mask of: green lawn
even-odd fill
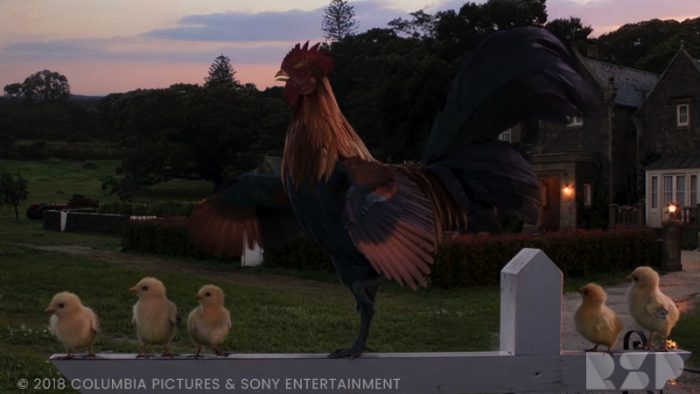
[[[0,212],[0,320],[0,392],[14,392],[17,378],[54,377],[57,373],[46,360],[49,354],[64,351],[46,331],[48,317],[42,312],[54,293],[65,290],[76,292],[101,318],[103,331],[97,342],[97,351],[137,352],[137,346],[131,323],[131,306],[136,299],[126,290],[145,275],[157,276],[167,285],[169,295],[184,316],[197,304],[193,294],[204,283],[215,283],[224,289],[234,322],[234,330],[224,347],[232,352],[327,352],[350,344],[357,330],[358,318],[351,295],[331,273],[302,273],[262,268],[246,270],[212,261],[196,261],[170,258],[167,266],[109,263],[93,258],[39,250],[18,245],[79,245],[114,252],[121,246],[119,237],[44,231],[39,221],[30,221],[23,216],[19,222],[14,221],[11,208],[1,207]],[[403,351],[469,351],[493,349],[497,344],[499,301],[497,287],[446,290],[432,289],[413,293],[390,283],[381,290],[369,345],[374,350],[386,352]],[[42,162],[0,161],[0,167],[19,172],[29,180],[30,198],[21,208],[23,213],[30,202],[65,202],[75,192],[107,202],[115,199],[101,194],[99,177],[112,174],[118,161],[95,161],[98,169],[90,170],[69,161],[48,160]],[[194,201],[210,193],[211,184],[178,180],[159,185],[143,192],[136,201]],[[700,351],[700,311],[683,316],[672,337],[686,349]],[[572,291],[591,280],[606,285],[617,283],[626,273],[601,275],[579,280],[565,280],[565,290]],[[192,352],[194,348],[181,327],[173,348],[178,352]],[[697,355],[691,361],[697,366],[700,360]]]
[[[103,332],[97,344],[97,351],[136,352],[137,348],[131,322],[131,307],[136,298],[126,290],[145,275],[156,275],[168,286],[168,294],[184,316],[196,305],[195,292],[204,283],[215,283],[224,289],[234,322],[234,330],[224,347],[232,352],[327,352],[350,344],[356,333],[358,318],[351,295],[341,285],[293,278],[281,281],[277,275],[266,280],[267,273],[249,273],[239,269],[221,273],[218,280],[182,273],[151,272],[58,253],[45,252],[0,242],[0,335],[0,347],[10,350],[0,353],[0,390],[11,390],[18,378],[54,376],[55,372],[45,360],[49,355],[63,350],[45,330],[49,318],[42,312],[55,292],[67,290],[77,293],[100,316]],[[498,291],[495,287],[448,291],[438,290],[411,292],[396,286],[388,286],[379,295],[378,307],[369,346],[378,351],[423,351],[486,350],[495,347],[498,322]],[[182,327],[174,343],[174,350],[178,352],[193,352],[193,348]],[[247,283],[246,276],[255,279]]]

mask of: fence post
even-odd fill
[[[616,218],[618,204],[612,203],[610,204],[609,205],[609,227],[615,227],[616,223],[617,223]]]
[[[636,219],[636,225],[643,226],[646,224],[645,221],[645,204],[641,202],[639,202],[635,204]]]
[[[662,223],[662,268],[666,271],[682,271],[681,254],[682,227],[679,220],[671,219]]]
[[[516,355],[551,354],[560,354],[561,346],[562,271],[539,249],[524,248],[501,270],[501,303],[500,350]]]

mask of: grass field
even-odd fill
[[[136,298],[126,290],[144,276],[151,275],[161,278],[168,288],[168,294],[184,316],[196,305],[195,292],[204,283],[213,283],[222,287],[227,294],[227,304],[233,315],[234,330],[224,347],[232,352],[326,352],[349,345],[357,331],[358,318],[351,295],[332,274],[291,272],[267,269],[246,270],[212,261],[168,260],[167,264],[126,264],[92,257],[37,250],[36,246],[59,245],[80,245],[116,254],[121,244],[118,237],[44,231],[40,222],[25,219],[15,222],[10,208],[4,207],[0,209],[0,316],[0,386],[0,392],[14,392],[17,378],[55,377],[57,373],[46,360],[49,354],[64,351],[46,331],[48,317],[42,312],[55,292],[66,290],[76,292],[101,317],[102,331],[97,344],[97,351],[136,352],[137,346],[131,322],[131,307]],[[446,290],[434,289],[411,292],[389,284],[381,289],[369,346],[376,351],[461,351],[494,349],[498,341],[499,300],[497,287]],[[52,160],[41,162],[0,161],[0,167],[20,172],[29,180],[30,197],[22,210],[30,203],[66,201],[74,192],[105,201],[115,199],[101,194],[99,177],[112,173],[118,162],[97,160],[97,170],[86,170],[76,163]],[[148,190],[136,199],[142,201],[194,201],[209,193],[210,185],[203,182],[174,181]],[[673,337],[686,349],[700,351],[700,311],[682,317]],[[624,272],[565,282],[565,290],[574,290],[590,280],[606,285],[618,283]],[[194,348],[181,327],[174,344],[176,352],[193,352]],[[152,259],[157,257],[121,255],[125,260]],[[699,365],[700,359],[695,355],[692,363]]]
[[[292,278],[284,279],[266,274],[229,270],[217,280],[190,274],[145,271],[134,267],[123,267],[85,258],[15,246],[2,242],[0,246],[0,268],[3,272],[0,283],[0,346],[7,351],[0,353],[0,390],[11,390],[18,378],[51,377],[56,373],[45,360],[51,353],[64,351],[45,331],[48,319],[42,312],[55,292],[66,290],[75,292],[100,315],[102,329],[97,346],[98,351],[136,352],[137,348],[131,322],[131,306],[136,299],[127,289],[145,275],[156,275],[168,286],[168,294],[183,315],[196,306],[195,292],[204,283],[215,283],[224,289],[234,322],[234,331],[224,346],[230,352],[326,352],[350,344],[356,333],[358,318],[352,297],[345,289],[336,284]],[[480,288],[448,291],[434,290],[413,293],[389,285],[381,294],[369,346],[378,351],[419,351],[484,350],[493,348],[496,342],[495,332],[498,326],[498,292],[496,288]],[[186,336],[184,329],[180,329],[173,346],[176,352],[192,352],[194,348]]]

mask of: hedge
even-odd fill
[[[120,214],[134,216],[140,216],[179,217],[189,215],[196,204],[192,203],[163,202],[153,203],[134,203],[117,201],[119,202],[106,203],[101,205],[98,210],[99,213],[105,213]]]
[[[446,288],[498,284],[502,267],[524,247],[540,248],[555,262],[567,277],[581,277],[596,272],[616,272],[630,270],[639,265],[659,266],[661,261],[661,245],[652,229],[639,228],[604,231],[598,230],[583,230],[532,235],[519,234],[505,235],[464,235],[445,240],[439,248],[431,273],[431,285]],[[202,258],[207,257],[191,243],[185,225],[186,218],[172,218],[129,222],[122,244],[124,250]],[[299,238],[265,250],[265,265],[297,270],[334,271],[330,259],[325,251],[308,238]]]
[[[164,218],[145,220],[132,220],[127,224],[121,244],[124,251],[152,253],[157,254],[201,258],[206,258],[206,255],[192,244],[186,226],[186,217],[174,217],[172,218]]]
[[[432,284],[442,287],[451,287],[499,284],[501,268],[524,247],[542,249],[562,271],[566,277],[584,277],[595,272],[616,272],[630,270],[640,265],[660,266],[661,260],[661,242],[657,240],[654,231],[650,229],[620,229],[607,231],[597,230],[582,230],[566,232],[549,233],[537,236],[519,234],[498,236],[463,236],[443,242],[438,252],[431,276]]]

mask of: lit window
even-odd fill
[[[567,127],[575,127],[582,126],[583,124],[583,118],[579,116],[567,116]]]
[[[673,202],[673,176],[663,176],[663,205],[666,206]]]
[[[677,104],[676,107],[677,122],[677,126],[681,127],[684,126],[689,126],[689,104],[685,103],[683,104]]]
[[[651,179],[651,208],[656,209],[658,208],[658,177],[656,176],[652,176]]]
[[[511,143],[512,141],[512,129],[510,128],[508,128],[498,135],[498,140],[505,142]]]
[[[587,183],[583,185],[583,202],[584,206],[589,207],[592,205],[592,191],[591,184]]]

